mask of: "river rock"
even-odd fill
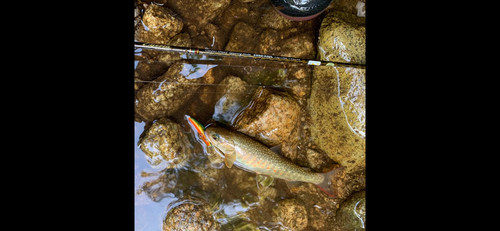
[[[280,56],[291,57],[305,59],[314,59],[316,56],[316,52],[315,39],[314,34],[310,33],[303,33],[289,38],[284,41],[280,52]]]
[[[268,29],[261,33],[259,43],[256,50],[260,54],[275,55],[279,54],[278,53],[281,49],[278,42],[280,41],[278,36],[278,32],[276,30],[272,29]]]
[[[164,44],[181,31],[184,25],[181,19],[171,10],[165,7],[152,3],[146,9],[142,18],[142,22],[143,26],[139,28],[136,32],[136,40],[143,42],[160,44]]]
[[[209,22],[215,17],[223,12],[226,7],[230,4],[231,0],[212,0],[208,1],[192,0],[184,0],[182,1],[168,1],[167,5],[173,10],[181,15],[181,16],[185,21],[187,25],[194,25],[198,28],[202,28],[205,24]]]
[[[365,204],[366,199],[365,198],[365,191],[363,190],[352,195],[343,202],[340,206],[336,213],[335,230],[343,230],[348,231],[361,230],[365,230],[366,215]]]
[[[150,128],[144,131],[144,135],[139,141],[139,146],[146,156],[146,159],[153,169],[176,168],[182,167],[188,159],[192,149],[187,146],[188,142],[187,136],[182,133],[180,125],[166,118],[161,118],[153,122]]]
[[[140,175],[141,179],[140,180],[136,179],[137,184],[139,180],[144,182],[140,188],[137,193],[138,195],[144,192],[149,199],[154,202],[158,202],[169,195],[171,193],[176,193],[178,185],[178,176],[175,172],[166,171],[152,172],[148,172],[142,171]]]
[[[136,95],[135,106],[136,113],[145,121],[152,121],[158,118],[172,115],[194,94],[201,85],[206,84],[212,84],[215,78],[210,78],[210,75],[204,76],[216,65],[205,65],[187,64],[179,62],[172,65],[163,75],[159,77],[153,82],[149,83],[138,90]]]
[[[251,86],[248,83],[242,80],[238,77],[233,76],[229,76],[222,80],[217,87],[215,96],[218,101],[215,105],[213,118],[221,123],[230,124],[232,120],[238,111],[240,109],[248,104],[252,96],[251,91],[256,88]]]
[[[220,229],[220,225],[214,218],[210,210],[210,207],[207,203],[198,201],[186,201],[170,209],[167,214],[163,222],[163,231],[193,230],[213,231]]]
[[[346,172],[362,171],[365,167],[366,150],[365,133],[365,70],[356,68],[332,67],[324,66],[326,67],[316,67],[313,74],[313,82],[311,92],[311,96],[308,102],[308,106],[311,118],[310,125],[311,137],[315,144],[332,159],[343,166],[347,167]]]
[[[150,81],[158,77],[166,71],[170,65],[179,60],[181,60],[181,54],[174,52],[156,51],[144,49],[142,52],[141,56],[136,56],[136,60],[140,58],[136,67],[137,78],[148,81]],[[167,45],[185,47],[191,47],[191,39],[187,33],[180,33],[173,37],[166,43]]]
[[[349,23],[342,19],[336,16],[337,12],[333,11],[326,15],[321,24],[319,32],[319,38],[318,47],[320,60],[330,61],[347,62],[362,64],[366,64],[366,58],[365,54],[366,50],[366,31],[364,25]]]
[[[242,19],[246,19],[249,15],[249,4],[243,3],[239,1],[232,1],[230,5],[226,8],[222,14],[214,19],[214,23],[218,25],[220,25],[220,29],[227,34],[230,34],[231,29],[235,26],[236,23],[242,20],[247,21]]]
[[[254,48],[258,42],[258,35],[254,28],[247,24],[243,22],[238,22],[234,27],[228,42],[225,48],[226,51],[245,52],[250,53],[254,53]]]
[[[285,199],[285,200],[278,202],[278,206],[275,211],[276,215],[274,218],[275,222],[281,222],[281,224],[293,230],[303,230],[307,227],[308,221],[308,215],[305,207],[298,200],[294,199]]]
[[[291,20],[287,19],[279,14],[273,7],[270,7],[263,11],[260,22],[260,26],[263,28],[268,28],[277,30],[281,30],[286,29],[291,27],[295,23]]]
[[[274,146],[284,142],[288,138],[300,117],[300,108],[297,102],[286,94],[278,92],[272,92],[260,86],[256,91],[248,107],[243,110],[234,121],[236,122],[232,125],[238,131],[248,135],[260,141],[268,146]]]

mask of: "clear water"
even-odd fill
[[[262,87],[294,96],[301,109],[301,121],[296,124],[298,137],[309,137],[306,127],[309,118],[307,106],[314,68],[310,66],[299,66],[281,62],[234,58],[225,58],[185,53],[172,53],[172,57],[183,62],[183,68],[179,73],[187,79],[195,80],[204,78],[212,71],[213,83],[197,82],[198,88],[193,91],[183,92],[175,98],[186,101],[167,117],[172,121],[180,125],[187,140],[185,147],[190,150],[187,162],[183,167],[173,169],[163,168],[153,168],[148,162],[145,154],[138,145],[141,136],[152,122],[135,122],[135,189],[135,230],[141,231],[152,230],[162,230],[167,213],[183,203],[205,203],[207,209],[202,213],[208,213],[219,225],[219,230],[292,230],[275,219],[280,201],[296,198],[305,201],[304,194],[291,192],[283,180],[267,178],[235,167],[228,169],[221,161],[221,157],[205,147],[186,120],[186,115],[191,116],[204,125],[215,122],[231,124],[237,112],[247,105],[253,90]],[[267,0],[256,0],[251,3],[242,3],[237,0],[232,0],[228,9],[208,22],[218,27],[218,35],[201,34],[199,27],[195,33],[188,26],[189,19],[184,19],[185,25],[181,33],[190,33],[191,47],[218,49],[223,49],[235,24],[241,21],[253,27],[259,36],[268,33],[269,25],[258,20],[269,14],[271,7]],[[304,205],[309,216],[308,225],[304,230],[318,230],[322,222],[332,222],[335,214],[335,205],[332,210],[326,203],[340,203],[340,200],[317,199],[313,203]],[[220,83],[226,76],[235,76],[246,82],[251,94],[237,99],[229,109],[223,109],[225,95],[221,96]],[[285,29],[276,29],[279,37],[292,37],[306,32],[316,37],[322,17],[305,22],[294,22]],[[351,91],[343,98],[337,95],[344,111],[356,103],[359,88],[359,79],[354,78]],[[155,53],[136,48],[134,70],[140,69],[140,62],[146,63]],[[150,68],[158,68],[157,77],[162,75],[171,64],[166,61],[155,61],[148,64]],[[305,156],[306,149],[312,140],[299,140],[295,148],[298,156]],[[348,121],[350,129],[364,137],[364,112],[358,116],[363,128]],[[157,78],[146,79],[135,78],[135,83],[139,89],[155,82]],[[249,43],[250,49],[243,52],[261,53],[257,45]],[[323,164],[323,169],[330,169],[335,166],[331,160]],[[306,160],[298,158],[292,161],[303,166]],[[306,77],[297,79],[297,72],[303,72]],[[162,84],[182,84],[172,81],[163,81]],[[136,1],[137,6],[151,1]],[[160,5],[168,7],[170,4],[157,1]],[[161,86],[151,94],[159,94]],[[346,115],[340,114],[337,118],[346,119]],[[319,221],[325,217],[329,217],[327,221]],[[272,25],[279,28],[283,25]],[[295,1],[301,3],[307,1]]]

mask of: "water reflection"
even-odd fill
[[[185,76],[186,79],[194,79],[202,77],[212,68],[216,67],[218,65],[202,64],[184,64],[183,67],[182,71],[179,73],[184,76]]]

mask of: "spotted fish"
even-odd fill
[[[231,168],[233,164],[245,170],[282,179],[291,182],[295,181],[308,182],[315,184],[331,197],[336,197],[337,193],[335,188],[330,183],[337,181],[337,173],[345,167],[338,168],[326,173],[316,173],[308,171],[273,152],[264,145],[248,136],[238,132],[219,127],[208,126],[205,131],[205,136],[214,147],[224,154],[224,160],[227,167]]]

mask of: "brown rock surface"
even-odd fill
[[[179,62],[172,65],[165,74],[159,77],[153,82],[149,83],[138,90],[136,95],[135,108],[137,114],[145,121],[152,121],[158,118],[172,115],[177,110],[196,92],[201,85],[213,83],[214,78],[208,78],[209,75],[205,76],[206,73],[210,71],[213,66],[207,65],[203,65],[187,64]]]
[[[145,11],[142,18],[142,22],[143,26],[139,26],[136,32],[136,37],[138,41],[152,43],[160,44],[164,44],[181,31],[184,25],[182,21],[179,17],[175,16],[175,13],[169,9],[165,7],[154,4],[150,4]]]
[[[254,28],[247,24],[243,22],[238,22],[234,27],[228,42],[225,48],[226,51],[245,52],[252,53],[258,41],[258,35]]]
[[[192,151],[192,149],[187,146],[187,137],[181,131],[181,127],[180,125],[165,118],[160,118],[153,123],[149,129],[145,130],[144,135],[139,141],[139,146],[144,153],[145,153],[147,162],[155,169],[174,168],[178,168],[184,165]]]
[[[291,97],[286,94],[275,92],[273,93],[266,89],[267,88],[260,87],[256,92],[248,107],[241,112],[233,125],[238,131],[246,134],[260,141],[269,146],[274,146],[284,142],[289,136],[299,119],[300,109],[298,104]]]

